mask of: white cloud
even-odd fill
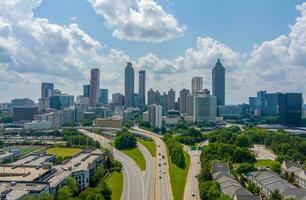
[[[177,21],[174,16],[170,14],[165,12],[161,6],[157,4],[154,0],[121,0],[88,0],[92,5],[95,9],[96,13],[104,17],[109,28],[113,30],[112,35],[117,38],[121,40],[143,41],[150,42],[160,42],[183,36],[186,26],[180,25]]]
[[[39,97],[40,81],[53,81],[63,91],[75,94],[81,94],[82,85],[89,81],[89,68],[94,67],[101,67],[101,87],[109,88],[111,92],[123,92],[123,72],[127,61],[131,61],[130,57],[121,50],[111,49],[102,54],[104,45],[92,38],[76,24],[65,26],[50,23],[47,19],[35,18],[32,11],[40,4],[39,0],[5,0],[0,2],[0,94],[0,101],[16,97]],[[255,45],[251,52],[246,55],[237,52],[221,42],[209,37],[198,37],[194,46],[185,50],[184,54],[171,59],[161,58],[151,53],[132,61],[136,70],[143,68],[147,70],[148,88],[152,87],[164,91],[173,88],[178,91],[183,88],[189,88],[192,76],[204,76],[204,87],[211,89],[211,69],[219,57],[226,69],[227,102],[237,102],[246,101],[248,96],[255,95],[256,90],[265,89],[272,91],[302,91],[306,94],[306,69],[306,2],[296,8],[301,14],[290,28],[289,35],[282,35],[272,40]],[[177,30],[181,29],[174,17],[164,12],[161,7],[153,1],[126,1],[122,4],[117,3],[121,1],[92,0],[92,4],[104,9],[108,12],[104,17],[113,30],[126,34],[122,24],[125,20],[130,26],[137,27],[137,32],[129,37],[141,37],[147,27],[141,23],[144,17],[148,17],[153,20],[156,12],[163,12],[159,18],[163,18],[163,23],[170,19],[174,22],[171,30]],[[162,33],[158,32],[154,37],[146,37],[143,41],[163,41]],[[141,21],[127,20],[133,18],[140,15]],[[149,27],[149,31],[153,34],[154,30]],[[170,27],[165,27],[162,32]],[[174,33],[179,33],[179,31],[169,32]]]

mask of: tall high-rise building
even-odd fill
[[[188,94],[186,98],[186,115],[190,117],[193,117],[194,113],[194,98],[195,96],[191,94]]]
[[[265,91],[258,91],[257,94],[256,112],[257,117],[258,116],[262,116],[265,115],[264,110],[266,100],[267,92]]]
[[[50,108],[52,108],[58,110],[62,110],[70,107],[74,105],[74,96],[72,95],[62,94],[60,95],[55,95],[50,97]]]
[[[198,122],[202,122],[206,121],[210,122],[214,122],[216,121],[217,113],[217,98],[216,96],[208,95],[199,95],[194,97],[194,121]]]
[[[249,110],[251,114],[255,114],[257,103],[257,97],[249,97]]]
[[[141,70],[140,72],[139,70],[139,104],[142,109],[145,105],[146,95],[146,75],[145,70]]]
[[[90,95],[90,85],[83,85],[83,96],[85,97],[89,97]]]
[[[302,93],[288,93],[284,94],[280,93],[278,96],[279,112],[280,123],[284,125],[293,126],[297,126],[301,125],[302,117],[302,106],[303,104]]]
[[[203,77],[193,77],[192,80],[192,94],[194,95],[203,90]]]
[[[162,126],[162,106],[156,104],[152,104],[148,106],[148,113],[149,117],[148,115],[150,125],[156,127],[161,128]]]
[[[140,107],[140,97],[138,93],[134,93],[134,98],[133,103],[134,101],[134,107]]]
[[[11,105],[12,109],[14,107],[25,107],[29,106],[30,107],[35,105],[34,101],[28,98],[22,98],[18,99],[15,99],[11,100]]]
[[[187,95],[191,92],[187,89],[183,89],[180,91],[179,100],[179,110],[181,114],[186,114],[187,112]]]
[[[216,64],[212,71],[212,94],[217,97],[217,105],[225,105],[225,69],[222,65],[220,61],[220,59],[218,59]]]
[[[38,112],[38,107],[36,106],[20,106],[18,107],[14,107],[12,108],[13,112],[13,122],[18,122],[18,123],[22,122],[26,122],[34,120],[34,114],[35,116]]]
[[[100,90],[99,95],[99,103],[104,104],[104,105],[108,103],[108,89],[100,89],[99,92]]]
[[[163,106],[162,107],[162,114],[163,116],[167,116],[168,114],[169,107],[168,106],[168,102],[169,102],[168,98],[168,94],[165,92],[164,91],[162,95],[159,95],[159,105]]]
[[[116,94],[112,94],[112,103],[116,106],[124,106],[124,95],[120,93],[114,93]]]
[[[41,98],[47,98],[53,95],[54,93],[54,83],[47,83],[45,82],[41,84]]]
[[[89,99],[90,97],[89,106],[93,107],[97,105],[99,101],[99,97],[100,81],[100,69],[96,68],[92,68],[94,69],[91,69],[90,86],[90,94]]]
[[[168,92],[167,99],[167,107],[170,111],[170,109],[175,109],[176,106],[175,101],[176,100],[175,95],[175,91],[172,89],[171,88]]]
[[[127,65],[125,69],[125,107],[133,107],[134,105],[134,70],[131,62],[127,62]]]
[[[148,105],[155,104],[159,104],[160,106],[160,93],[157,89],[155,92],[152,88],[148,91]]]
[[[267,93],[266,96],[266,101],[264,105],[264,114],[269,116],[278,115],[278,97],[280,93]]]

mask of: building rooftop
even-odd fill
[[[38,179],[49,171],[49,169],[45,169],[41,167],[20,166],[13,166],[3,165],[1,166],[0,167],[0,181],[33,181]]]
[[[298,188],[280,177],[276,174],[272,172],[266,171],[257,171],[259,172],[254,172],[249,175],[247,179],[254,179],[258,182],[265,188],[272,192],[276,190],[276,189],[279,190],[280,195],[284,197],[285,199],[291,197],[295,197],[293,198],[297,200],[302,199],[306,199],[306,191]]]
[[[48,188],[48,184],[44,183],[22,182],[24,183],[8,182],[1,182],[0,185],[0,194],[6,196],[5,200],[14,200],[19,199],[27,195],[32,192],[34,193],[38,193],[47,189]]]
[[[0,156],[0,160],[3,159],[4,159],[8,157],[12,156],[15,154],[8,152],[1,152]]]
[[[229,163],[225,162],[214,162],[212,166],[212,174],[214,179],[220,184],[220,188],[223,193],[233,199],[240,200],[244,200],[248,199],[253,200],[260,200],[260,197],[254,195],[243,187],[240,184],[231,174],[230,172]]]
[[[30,154],[30,155],[23,158],[12,163],[11,163],[7,165],[14,165],[33,166],[40,166],[44,163],[49,161],[51,159],[55,158],[55,155],[50,155],[42,154],[44,155],[36,154]]]

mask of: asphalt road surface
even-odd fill
[[[157,150],[155,160],[155,174],[157,178],[155,180],[156,187],[155,188],[155,199],[160,200],[173,200],[172,190],[171,185],[169,173],[169,169],[167,151],[166,146],[162,140],[159,135],[153,133],[139,128],[137,127],[133,127],[132,133],[145,136],[151,138],[155,141]]]
[[[140,169],[137,165],[134,160],[133,160],[123,153],[116,149],[111,147],[111,145],[109,145],[109,140],[106,138],[102,136],[92,132],[89,132],[83,129],[79,129],[79,131],[88,136],[99,142],[100,142],[100,144],[106,148],[112,149],[114,157],[121,162],[123,166],[124,184],[122,199],[125,200],[146,200],[145,193],[145,184],[144,182],[142,173]]]
[[[184,150],[189,153],[190,159],[190,165],[188,173],[187,180],[185,185],[184,196],[184,200],[200,200],[200,196],[199,191],[198,181],[196,177],[200,172],[201,168],[200,161],[200,157],[201,151],[196,150],[192,151],[191,151],[190,147],[186,146],[184,146]]]
[[[146,148],[141,143],[137,143],[137,145],[139,149],[143,155],[145,159],[146,163],[146,170],[143,174],[145,186],[145,199],[148,200],[154,200],[155,198],[154,193],[155,195],[154,189],[155,191],[155,162],[154,158]]]

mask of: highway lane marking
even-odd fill
[[[138,146],[140,150],[144,156],[145,157],[147,166],[150,169],[146,169],[148,173],[147,180],[146,178],[147,184],[147,185],[145,197],[146,200],[148,199],[149,183],[151,182],[149,181],[151,178],[151,162],[150,160],[151,158],[147,156],[151,156],[147,154],[149,153],[145,151],[147,151],[144,146],[140,143],[137,143]]]

